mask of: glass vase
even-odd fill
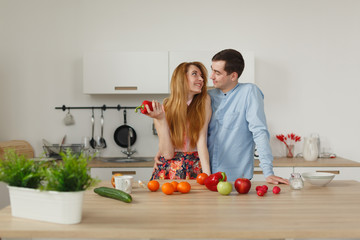
[[[293,158],[294,156],[294,145],[292,144],[288,144],[290,145],[285,145],[285,150],[287,159],[288,158]]]

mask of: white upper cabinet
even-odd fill
[[[169,79],[171,80],[172,73],[179,64],[183,62],[190,62],[197,61],[203,63],[207,69],[208,73],[208,82],[207,86],[212,87],[213,85],[212,80],[209,78],[211,74],[211,69],[212,57],[219,51],[170,51],[169,54]],[[254,56],[253,52],[244,51],[240,51],[243,56],[245,63],[245,67],[243,72],[239,80],[240,83],[244,83],[246,82],[251,83],[255,83],[255,79],[254,75],[255,69],[254,64],[255,64],[254,60]]]
[[[125,52],[109,51],[107,52],[92,52],[84,54],[83,63],[83,91],[87,94],[165,94],[169,93],[168,58],[168,52]]]
[[[213,86],[212,80],[209,77],[211,73],[211,59],[218,51],[192,51],[148,52],[130,52],[108,51],[106,52],[91,52],[84,54],[83,63],[83,91],[87,94],[167,94],[170,92],[169,87],[173,71],[180,63],[196,61],[202,62],[206,67],[208,71],[208,88]],[[247,82],[254,83],[255,79],[254,75],[255,69],[254,64],[254,53],[246,51],[241,51],[245,61],[245,69],[239,80],[241,83]]]

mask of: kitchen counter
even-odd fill
[[[339,157],[333,158],[320,158],[314,161],[307,161],[302,158],[293,158],[279,157],[275,157],[273,163],[273,167],[360,167],[360,162],[353,161]],[[89,165],[92,168],[116,168],[149,167],[153,167],[155,161],[143,162],[125,163],[107,162],[101,161],[101,158],[94,158]],[[254,166],[257,167],[259,166],[259,160],[255,159]],[[148,157],[151,159],[154,157]]]
[[[241,195],[234,191],[228,196],[223,196],[216,192],[212,192],[191,180],[192,190],[187,194],[176,193],[172,195],[165,195],[161,191],[151,192],[146,189],[134,186],[132,195],[133,203],[126,203],[116,200],[102,197],[89,190],[84,195],[83,217],[81,224],[69,225],[64,225],[12,217],[10,205],[0,211],[0,237],[5,238],[145,238],[244,238],[252,239],[257,238],[283,239],[288,238],[360,238],[360,182],[354,181],[338,181],[334,180],[325,187],[315,187],[305,182],[305,187],[301,190],[291,190],[288,185],[280,185],[282,193],[275,195],[271,192],[272,186],[268,184],[269,192],[263,197],[256,196],[255,186],[264,184],[264,182],[252,182],[252,188],[248,194]],[[100,186],[109,186],[109,182],[102,182]]]
[[[107,162],[100,160],[103,158],[95,158],[89,163],[89,167],[92,168],[128,168],[147,167],[152,168],[154,165],[154,161],[134,162]],[[149,157],[149,159],[153,159],[155,157]]]
[[[307,161],[303,159],[305,158],[293,158],[279,157],[275,157],[273,162],[273,166],[276,167],[360,167],[360,162],[358,162],[339,157],[333,158],[318,158],[317,160],[313,161]],[[255,166],[259,166],[259,160],[255,160]]]

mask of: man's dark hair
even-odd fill
[[[243,57],[240,52],[237,51],[233,49],[226,49],[219,52],[213,56],[212,61],[225,61],[225,66],[224,70],[229,74],[236,72],[239,78],[244,70],[245,64]]]

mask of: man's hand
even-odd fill
[[[161,155],[159,151],[154,158],[154,169],[158,169],[158,166],[156,165],[161,164],[163,163],[159,160]]]
[[[289,181],[288,180],[274,175],[271,175],[267,177],[266,180],[267,183],[276,184],[285,184],[289,185]]]

